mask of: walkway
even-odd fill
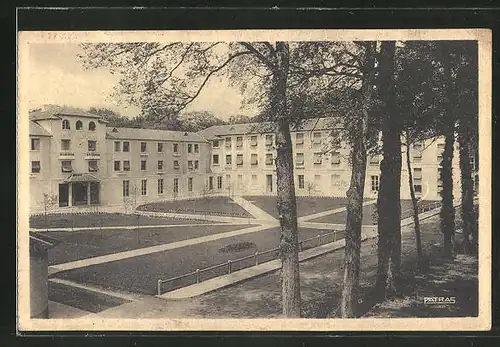
[[[346,211],[346,206],[335,209],[325,211],[305,216],[301,217],[298,218],[298,223],[312,220],[318,218],[333,214],[340,213]],[[376,200],[370,200],[369,201],[365,201],[362,205],[364,206],[371,205],[376,203]]]
[[[166,228],[186,227],[197,226],[207,226],[228,225],[228,223],[199,223],[197,224],[179,224],[157,225],[148,225],[132,226],[128,225],[124,226],[112,226],[90,227],[83,227],[61,228],[29,228],[30,232],[44,232],[48,231],[53,232],[67,232],[82,231],[105,230],[122,230],[126,229],[130,230],[143,229]],[[236,224],[235,222],[230,224]]]
[[[262,220],[277,221],[276,219],[269,214],[263,210],[242,197],[243,196],[235,196],[232,198],[234,202],[238,204],[243,208],[255,218],[259,220]]]

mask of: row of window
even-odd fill
[[[125,141],[121,142],[116,140],[114,143],[114,151],[117,152],[123,151],[124,152],[130,152],[130,141]],[[188,153],[199,153],[200,149],[199,144],[193,144],[189,143],[187,146]],[[165,143],[159,142],[157,144],[157,153],[164,153],[164,147]],[[140,149],[141,153],[147,152],[147,142],[140,142]],[[179,153],[179,143],[173,143],[172,145],[173,153]]]
[[[313,132],[313,145],[321,145],[322,132]],[[304,133],[295,133],[295,145],[304,145]],[[258,144],[258,135],[249,135],[249,145],[255,148]],[[265,137],[265,142],[266,146],[272,146],[274,143],[274,136],[271,134],[266,134]],[[236,136],[236,148],[243,148],[243,136]],[[232,137],[227,136],[224,140],[226,148],[232,148]],[[215,140],[211,143],[213,148],[220,148],[220,144],[223,140]]]
[[[65,130],[70,130],[71,127],[70,124],[69,120],[65,119],[62,122],[62,129]],[[94,131],[96,130],[96,126],[95,122],[91,121],[90,121],[88,125],[88,130],[90,131]],[[83,125],[82,121],[78,120],[77,120],[75,124],[76,130],[81,130],[83,129]]]
[[[141,180],[141,184],[137,193],[131,185],[129,180],[123,180],[122,183],[122,193],[123,197],[130,197],[131,194],[140,193],[140,195],[144,196],[148,195],[148,189],[147,180]],[[157,194],[160,195],[164,194],[164,180],[165,179],[161,178],[157,180]],[[173,193],[178,195],[179,191],[179,178],[173,178]],[[188,176],[187,180],[187,184],[188,192],[193,192],[193,178]]]
[[[124,171],[130,171],[130,160],[123,160],[123,166],[121,161],[114,161],[114,171],[122,171],[122,167]],[[199,160],[188,160],[188,170],[193,171],[197,171],[199,168]],[[157,160],[157,170],[160,171],[164,170],[164,160]],[[140,165],[141,171],[147,171],[147,160],[141,160]],[[173,160],[173,169],[179,169],[180,165],[178,160]]]
[[[340,164],[341,162],[340,153],[336,151],[331,153],[331,164]],[[304,167],[304,153],[296,153],[296,167]],[[265,158],[265,165],[273,165],[274,161],[273,154],[267,153]],[[314,164],[322,164],[323,153],[314,153]],[[258,165],[258,154],[252,153],[250,159],[250,164],[254,166]],[[243,166],[243,154],[236,154],[236,166]],[[212,159],[212,165],[220,165],[219,154],[213,154]],[[232,155],[228,154],[225,158],[226,158],[225,163],[227,165],[232,165]],[[378,157],[373,157],[370,161],[371,164],[378,164],[379,162]]]

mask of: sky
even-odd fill
[[[97,107],[105,107],[113,110],[124,116],[133,117],[139,114],[139,109],[133,106],[119,103],[110,96],[114,86],[118,84],[119,77],[112,74],[105,68],[85,70],[76,56],[80,51],[78,44],[52,43],[50,44],[30,44],[27,62],[29,73],[29,83],[26,89],[26,98],[29,108],[36,108],[46,104],[63,105],[82,108]],[[211,112],[220,119],[227,120],[229,116],[239,114],[251,115],[255,110],[242,109],[242,96],[236,88],[229,86],[228,80],[216,78],[210,81],[194,102],[185,111],[199,111],[206,110]]]

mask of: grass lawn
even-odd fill
[[[334,214],[321,217],[311,220],[312,222],[342,224],[346,223],[347,213],[346,211]],[[372,225],[377,224],[376,219],[373,218],[373,213],[376,212],[376,203],[369,205],[363,207],[363,216],[362,225]],[[410,217],[413,215],[412,204],[411,200],[401,200],[401,207],[402,219]],[[435,202],[433,201],[419,201],[417,205],[421,206]]]
[[[297,197],[297,211],[298,217],[306,216],[312,214],[338,208],[345,206],[347,202],[347,198],[311,197]],[[255,205],[268,213],[275,218],[278,218],[278,214],[276,204],[276,196],[245,196],[244,198]]]
[[[170,212],[194,214],[230,216],[236,217],[253,218],[248,212],[232,200],[231,198],[223,196],[218,196],[214,197],[209,197],[193,199],[161,202],[147,204],[139,206],[137,209],[142,211],[163,212]]]
[[[73,227],[77,228],[88,227],[111,226],[131,226],[139,224],[140,225],[164,225],[189,224],[208,223],[203,221],[187,220],[168,218],[152,217],[115,213],[101,213],[99,214],[93,213],[87,214],[59,214],[43,216],[34,216],[30,217],[30,228],[69,228]]]
[[[267,230],[225,239],[218,240],[138,257],[58,273],[54,276],[74,281],[93,284],[118,290],[150,294],[155,294],[157,280],[170,278],[200,269],[233,260],[253,254],[257,251],[269,250],[278,246],[280,232],[278,227]],[[194,276],[191,278],[183,279],[169,285],[165,284],[162,290],[166,291],[185,285],[194,283]],[[304,239],[328,232],[326,230],[308,229],[300,229],[300,239]],[[200,278],[205,279],[227,273],[227,266],[202,274]],[[250,259],[244,262],[233,264],[233,271],[253,265],[255,260]],[[259,257],[259,262],[267,261],[277,257],[277,253]],[[305,248],[315,246],[310,242]],[[337,237],[342,238],[343,234]]]
[[[406,278],[404,291],[405,297],[401,300],[405,302],[413,301],[420,308],[411,310],[404,306],[387,304],[387,309],[377,310],[369,294],[374,284],[377,266],[377,241],[373,239],[363,243],[360,262],[361,266],[360,278],[361,292],[358,316],[371,315],[375,317],[384,317],[383,311],[388,311],[392,307],[391,312],[386,312],[384,316],[405,317],[411,315],[418,317],[471,316],[477,315],[477,263],[472,259],[459,260],[452,263],[446,263],[440,257],[442,246],[442,235],[440,230],[438,217],[433,217],[422,224],[422,236],[425,256],[430,265],[428,273],[423,280],[415,280],[415,243],[412,228],[404,233],[402,239],[402,270]],[[189,300],[190,310],[177,309],[177,318],[192,318],[196,317],[213,318],[279,318],[281,314],[281,293],[279,271],[277,271]],[[344,249],[301,263],[300,268],[302,311],[302,318],[330,318],[340,316],[338,311],[343,280],[343,263]],[[458,304],[443,307],[423,305],[423,296],[441,296],[456,295]]]
[[[45,232],[44,234],[62,242],[49,250],[49,265],[59,264],[61,263],[119,252],[140,248],[169,243],[203,236],[231,231],[249,227],[252,225],[244,225],[215,225],[180,227],[158,228],[151,227],[146,229],[132,230],[123,229],[99,231],[100,230],[87,230],[71,232]]]

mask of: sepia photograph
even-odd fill
[[[491,324],[491,32],[483,29],[415,30],[287,30],[18,32],[18,329],[34,331],[59,330],[316,330],[488,330]]]

